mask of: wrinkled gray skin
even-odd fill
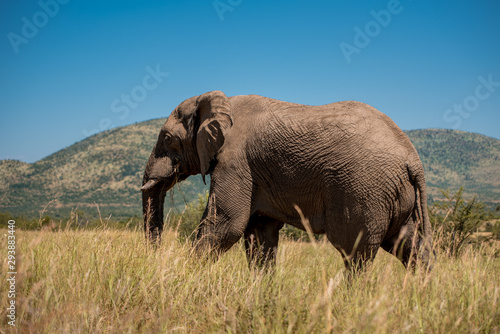
[[[405,265],[413,264],[418,252],[426,262],[432,242],[426,204],[426,189],[422,164],[412,143],[390,118],[368,105],[358,102],[348,101],[319,106],[308,106],[284,102],[255,95],[227,97],[221,91],[213,91],[185,100],[173,111],[162,128],[145,170],[142,190],[146,236],[154,242],[158,241],[163,227],[163,209],[165,194],[174,184],[196,174],[211,175],[209,199],[197,235],[196,248],[201,252],[208,251],[218,254],[227,250],[244,236],[249,263],[274,264],[278,242],[279,231],[285,223],[306,230],[298,211],[308,220],[313,233],[325,233],[328,239],[341,253],[347,267],[352,268],[374,258],[379,247],[398,256]]]

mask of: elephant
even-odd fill
[[[432,243],[431,229],[427,209],[427,198],[423,167],[417,152],[407,136],[388,116],[366,104],[354,101],[346,101],[318,106],[310,106],[286,102],[256,95],[243,95],[228,97],[221,91],[211,91],[185,100],[175,108],[163,125],[145,168],[142,185],[144,229],[148,240],[158,244],[163,228],[163,206],[166,192],[177,183],[192,175],[210,176],[210,187],[207,205],[196,233],[195,248],[201,253],[220,254],[226,251],[243,237],[248,261],[261,266],[274,266],[279,239],[279,230],[286,224],[317,234],[326,234],[327,239],[341,254],[346,268],[357,268],[372,260],[380,247],[397,256],[407,268],[414,265],[419,257],[427,264]]]

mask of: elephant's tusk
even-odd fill
[[[150,179],[147,183],[140,188],[141,191],[145,191],[150,189],[156,185],[159,181],[158,179]]]

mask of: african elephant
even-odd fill
[[[174,184],[196,174],[211,175],[208,203],[198,229],[195,243],[198,250],[208,249],[217,254],[227,250],[243,236],[249,263],[274,264],[280,229],[286,223],[303,230],[309,228],[312,233],[325,234],[334,247],[341,252],[346,267],[352,268],[374,258],[379,247],[398,256],[405,266],[413,264],[418,252],[426,262],[432,242],[423,167],[416,150],[408,138],[389,117],[370,106],[360,102],[347,101],[318,106],[309,106],[285,102],[256,95],[227,96],[221,91],[212,91],[186,100],[176,107],[163,126],[146,166],[143,179],[143,211],[146,236],[154,241],[160,238],[163,226],[163,209],[165,194]]]

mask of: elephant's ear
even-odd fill
[[[230,103],[228,99],[224,93],[220,91],[212,91],[199,96],[197,100],[197,114],[199,121],[199,126],[197,134],[196,143],[200,165],[200,169],[203,179],[210,167],[210,163],[224,143],[227,130],[232,126],[232,113]]]

